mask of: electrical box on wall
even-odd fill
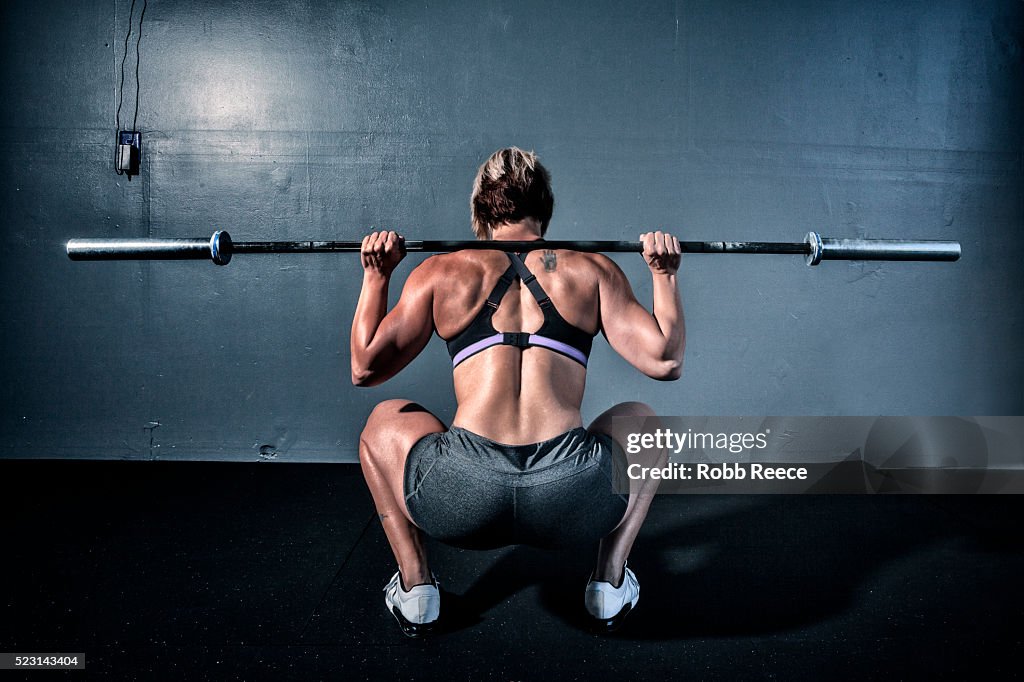
[[[141,161],[141,133],[137,131],[119,131],[118,135],[115,159],[115,169],[118,174],[127,174],[130,180],[132,175],[138,175]]]

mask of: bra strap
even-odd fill
[[[485,305],[496,311],[502,299],[516,276],[513,265],[511,265],[501,276],[490,294],[486,300]]]
[[[518,254],[507,253],[507,255],[520,278],[530,291],[539,305],[543,308],[550,306],[550,299],[534,275],[526,266],[523,258]]]

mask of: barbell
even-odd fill
[[[209,238],[145,238],[123,239],[95,238],[69,240],[66,245],[68,258],[78,261],[136,260],[209,260],[218,265],[227,265],[234,254],[301,253],[359,253],[362,241],[270,241],[234,242],[226,231],[217,231]],[[958,241],[826,238],[812,231],[800,242],[680,241],[682,253],[779,254],[804,255],[808,265],[814,266],[825,260],[936,261],[957,261],[961,255],[961,247]],[[404,247],[407,252],[448,252],[467,249],[521,252],[544,249],[563,249],[588,252],[644,252],[640,241],[509,241],[405,240]]]

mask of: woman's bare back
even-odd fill
[[[454,369],[454,383],[458,407],[453,424],[507,445],[540,442],[582,425],[580,411],[587,371],[580,363],[545,348],[498,345],[469,357]],[[428,261],[431,272],[434,324],[440,337],[447,340],[464,330],[484,305],[485,300],[510,262],[505,254],[496,251],[466,251],[434,257]],[[569,324],[593,334],[599,329],[599,267],[591,254],[562,250],[529,252],[524,261],[561,315]],[[492,317],[493,328],[500,332],[536,332],[544,322],[543,313],[530,291],[517,278],[510,286]]]

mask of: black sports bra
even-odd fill
[[[586,367],[595,334],[590,334],[568,323],[558,312],[519,254],[506,253],[511,264],[500,278],[480,311],[463,331],[448,341],[447,346],[454,368],[467,358],[495,345],[508,345],[524,348],[534,346],[543,347],[571,358]],[[496,332],[491,320],[509,286],[518,278],[522,280],[536,300],[544,315],[544,324],[535,332]]]

